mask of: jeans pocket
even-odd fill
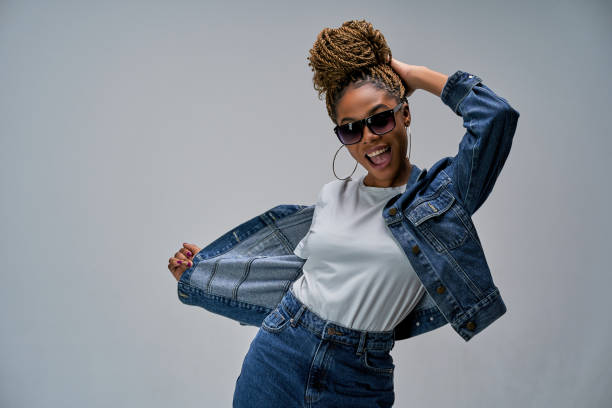
[[[277,306],[271,313],[266,316],[262,322],[261,328],[266,331],[272,333],[279,333],[285,329],[290,321],[283,311],[281,311],[280,306]]]
[[[389,351],[382,350],[366,349],[361,356],[361,360],[364,366],[370,371],[377,374],[388,375],[393,375],[394,370],[395,366],[393,362],[393,358],[389,352]]]

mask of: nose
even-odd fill
[[[373,133],[366,125],[363,130],[363,138],[362,142],[365,144],[371,144],[379,140],[382,136]]]

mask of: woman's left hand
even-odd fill
[[[417,89],[419,89],[414,73],[418,70],[422,68],[422,66],[412,65],[399,61],[394,58],[391,58],[390,65],[392,68],[400,77],[404,82],[405,86],[407,86],[407,90],[406,97],[410,96]]]

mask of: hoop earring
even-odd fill
[[[336,152],[332,163],[332,169],[336,178],[340,180],[352,180],[351,176],[352,176],[356,169],[358,164],[357,160],[353,171],[348,177],[344,178],[340,178],[336,175],[335,170],[335,160],[338,153],[341,148],[346,145],[342,144],[340,147]]]
[[[411,144],[411,134],[410,125],[406,128],[408,128],[409,140],[409,149],[408,162],[410,158]]]

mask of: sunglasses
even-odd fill
[[[395,118],[395,114],[401,107],[406,100],[404,98],[398,105],[391,109],[377,113],[361,120],[334,127],[334,131],[341,143],[345,145],[350,145],[360,142],[363,136],[363,132],[364,126],[367,126],[371,132],[377,135],[382,135],[389,132],[395,128],[396,123]]]

